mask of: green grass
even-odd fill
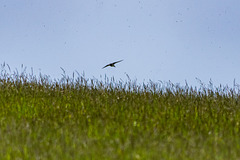
[[[86,160],[94,159],[151,160],[179,160],[183,159],[200,160],[213,160],[240,159],[240,98],[238,89],[220,86],[216,88],[210,83],[209,87],[191,88],[187,84],[182,87],[170,83],[157,83],[151,82],[139,85],[134,81],[130,80],[126,82],[105,78],[104,82],[94,79],[87,79],[80,75],[70,78],[65,73],[61,79],[55,80],[43,75],[36,76],[31,74],[6,71],[3,65],[0,80],[0,160],[25,159],[77,159]]]

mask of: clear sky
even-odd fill
[[[219,84],[232,86],[234,78],[239,85],[240,78],[240,0],[234,0],[122,0],[1,0],[0,5],[0,63],[6,62],[12,69],[16,68],[20,69],[21,63],[29,69],[32,67],[36,73],[40,71],[45,74],[49,75],[53,78],[60,78],[62,71],[59,67],[63,67],[70,76],[75,71],[81,73],[85,72],[86,77],[90,78],[94,77],[100,79],[100,75],[114,76],[117,79],[126,79],[126,74],[128,74],[132,80],[136,79],[140,82],[149,80],[156,81],[170,81],[177,83],[185,84],[185,79],[188,83],[193,85],[197,83],[196,77],[208,84],[210,77],[215,85]],[[124,61],[116,65],[116,68],[109,68],[101,69],[105,64],[123,59]]]

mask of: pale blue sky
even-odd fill
[[[197,84],[196,77],[207,83],[211,78],[214,84],[227,84],[231,87],[234,79],[240,84],[240,0],[234,0],[122,0],[5,0],[1,0],[0,7],[0,47],[1,63],[5,62],[9,64],[12,69],[19,68],[23,64],[29,69],[32,67],[37,74],[40,69],[42,73],[47,74],[54,78],[60,77],[62,72],[60,67],[64,68],[69,75],[76,70],[80,73],[84,71],[86,76],[90,78],[100,78],[100,75],[114,76],[115,79],[126,78],[125,72],[133,79],[137,79],[139,82],[151,80],[158,81],[158,80],[184,84],[185,80],[190,84]],[[116,65],[118,68],[109,68],[101,69],[106,63],[124,59],[124,61]]]

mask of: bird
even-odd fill
[[[106,65],[101,69],[103,69],[109,66],[112,67],[116,67],[115,64],[120,62],[124,60],[120,60]]]

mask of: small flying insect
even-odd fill
[[[124,60],[119,60],[121,61],[118,61],[108,64],[101,69],[103,69],[109,66],[112,67],[116,67],[115,64],[120,62]]]

